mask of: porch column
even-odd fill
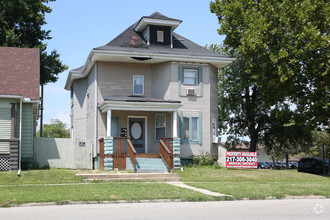
[[[108,109],[107,112],[107,137],[110,137],[111,135],[111,109]]]
[[[178,137],[177,124],[177,111],[173,111],[173,118],[172,116],[173,121],[172,126],[173,124],[173,137]]]

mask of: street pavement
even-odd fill
[[[230,201],[208,202],[173,202],[151,203],[131,203],[109,204],[94,204],[72,205],[46,206],[17,207],[7,208],[0,208],[0,219],[10,220],[15,219],[47,220],[86,219],[93,219],[97,220],[108,219],[167,219],[201,219],[205,220],[214,219],[237,219],[241,220],[252,219],[254,220],[259,219],[297,219],[301,220],[308,219],[330,219],[330,199],[285,199],[281,200],[250,200]]]

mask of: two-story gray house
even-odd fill
[[[99,153],[103,154],[103,149],[100,150],[99,139],[105,137],[119,137],[129,139],[138,156],[148,157],[160,154],[159,138],[178,138],[180,147],[179,158],[186,158],[207,153],[216,154],[218,145],[217,123],[218,119],[218,102],[217,93],[218,70],[231,63],[233,59],[224,55],[214,53],[175,33],[174,30],[181,24],[181,20],[170,18],[157,12],[149,16],[144,16],[107,44],[93,49],[90,53],[84,65],[69,72],[65,88],[71,91],[71,138],[89,138],[93,144],[93,155],[97,162]]]

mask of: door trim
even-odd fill
[[[147,116],[128,116],[127,125],[127,130],[128,138],[130,133],[129,120],[131,118],[141,118],[145,119],[145,138],[144,136],[145,140],[145,153],[149,152],[148,151],[148,147],[147,134],[148,133],[147,130]]]

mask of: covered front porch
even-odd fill
[[[182,106],[180,101],[165,100],[159,99],[140,97],[108,97],[99,106],[104,121],[106,137],[100,140],[99,150],[100,160],[100,169],[110,170],[115,168],[131,170],[135,172],[149,172],[166,169],[167,172],[171,172],[172,168],[180,168],[180,140],[178,137],[178,109]]]

